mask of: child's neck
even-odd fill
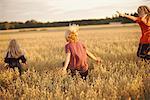
[[[76,41],[69,41],[69,43],[74,43],[78,42],[78,40]]]

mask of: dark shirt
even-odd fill
[[[26,58],[23,56],[25,55],[23,55],[18,58],[8,58],[6,54],[6,56],[4,62],[9,64],[9,66],[13,68],[14,67],[21,67],[20,60],[22,63],[26,63]]]

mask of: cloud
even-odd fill
[[[24,21],[32,19],[34,19],[38,21],[54,21],[71,20],[80,19],[99,18],[103,18],[107,16],[111,16],[116,13],[116,10],[127,12],[135,12],[138,6],[144,4],[148,5],[150,0],[141,0],[126,0],[122,1],[118,0],[110,0],[112,1],[104,0],[60,0],[1,0],[0,3],[0,21]]]
[[[150,6],[150,0],[143,0],[141,1],[148,3],[146,4]]]
[[[21,1],[17,0],[19,1],[13,0],[6,0],[1,3],[0,4],[2,5],[3,9],[0,9],[1,15],[0,14],[0,18],[1,16],[0,21],[3,20],[7,19],[8,20],[25,20],[34,19],[41,20],[45,17],[43,16],[53,16],[61,11],[61,9],[54,7],[56,6],[51,5],[51,3],[46,0],[43,0],[41,3],[41,0],[25,0],[27,1],[23,0]]]
[[[62,12],[61,16],[66,20],[68,19],[69,20],[84,19],[99,18],[111,17],[111,16],[116,14],[116,11],[122,11],[130,13],[136,12],[136,10],[138,6],[138,4],[135,4],[123,6],[124,3],[120,4],[121,3],[118,3],[114,4],[105,4],[90,8],[86,9],[86,8],[74,10],[66,11],[67,12]]]

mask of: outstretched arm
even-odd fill
[[[117,13],[120,15],[118,16],[125,17],[134,21],[138,20],[136,19],[138,18],[130,15],[124,14],[126,13],[121,13],[117,11]]]
[[[71,53],[67,53],[66,56],[65,64],[64,65],[63,70],[66,70],[69,64],[70,60]]]
[[[86,50],[87,55],[94,60],[98,62],[100,62],[100,59],[94,56],[90,51]]]

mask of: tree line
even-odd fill
[[[34,28],[49,27],[60,27],[67,26],[71,23],[76,24],[78,24],[82,26],[83,25],[96,25],[109,24],[115,22],[119,22],[123,24],[128,23],[135,23],[132,20],[118,16],[114,16],[110,18],[108,17],[107,17],[104,19],[94,19],[80,20],[70,21],[54,22],[47,22],[45,23],[39,22],[35,20],[29,20],[25,22],[0,22],[0,30],[16,29],[27,28]],[[134,16],[138,16],[138,14],[136,13],[132,13],[134,14],[128,14]]]

